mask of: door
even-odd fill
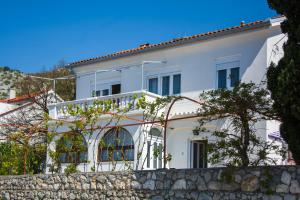
[[[191,144],[191,167],[194,168],[207,168],[207,141],[203,140],[205,141],[192,141]]]
[[[121,84],[115,84],[111,86],[112,92],[112,94],[117,94],[121,93]]]

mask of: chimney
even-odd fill
[[[16,97],[16,93],[15,89],[10,88],[9,91],[9,99],[17,98]]]

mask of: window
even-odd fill
[[[162,144],[160,143],[154,142],[153,157],[153,167],[154,169],[161,168],[162,168],[162,150],[163,152]]]
[[[148,86],[149,84],[148,88],[149,92],[156,93],[154,94],[158,94],[158,78],[150,78],[148,84],[149,82]]]
[[[239,83],[240,79],[240,62],[238,61],[233,61],[235,62],[230,62],[219,64],[217,64],[217,86],[218,88],[227,89],[225,88],[229,89],[235,86]]]
[[[121,84],[115,84],[111,86],[112,94],[117,94],[121,93]]]
[[[108,96],[109,94],[109,89],[106,89],[102,90],[102,96]]]
[[[68,133],[64,133],[62,137],[56,142],[56,150],[59,154],[59,161],[62,163],[80,163],[87,162],[87,144],[83,136],[78,133],[70,132],[66,132]]]
[[[177,75],[173,75],[173,94],[176,95],[181,93],[181,74],[175,74]]]
[[[191,163],[192,168],[206,168],[207,166],[207,141],[194,141],[190,144],[192,144],[192,154],[191,152],[192,160],[192,165]]]
[[[157,137],[162,137],[161,131],[157,128],[151,128],[150,132],[149,133],[150,137],[154,137],[152,136]]]
[[[153,93],[160,94],[164,96],[173,95],[177,95],[181,93],[181,74],[173,74],[175,73],[171,74],[160,76],[153,78],[149,78],[148,81],[148,91]]]
[[[133,140],[131,135],[126,129],[122,128],[114,128],[105,133],[99,144],[98,153],[98,160],[99,162],[116,161],[133,161],[134,159],[134,145]]]
[[[101,91],[99,90],[97,91],[96,92],[96,96],[101,96],[101,92],[100,94]]]
[[[91,96],[93,97],[97,96],[97,97],[101,96],[105,96],[117,94],[120,94],[121,92],[122,87],[120,83],[116,82],[111,82],[109,83],[98,83],[95,88],[95,85],[91,85]]]
[[[97,90],[95,93],[93,90],[93,95],[91,96],[97,96],[97,97],[101,96],[105,96],[109,95],[109,89],[106,89],[102,90]]]
[[[170,76],[163,76],[162,79],[162,95],[165,96],[169,95],[170,93]]]
[[[150,132],[149,133],[147,144],[147,161],[146,159],[147,168],[154,168],[152,169],[162,168],[163,162],[163,158],[162,154],[163,150],[162,141],[162,137],[161,130],[160,130],[157,128],[151,128]]]

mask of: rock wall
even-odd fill
[[[173,199],[221,200],[248,199],[261,199],[284,200],[282,199],[296,200],[300,200],[300,166],[277,166],[275,167],[258,167],[227,169],[229,168],[189,169],[179,169],[147,171],[110,172],[104,173],[80,173],[67,175],[65,174],[22,176],[0,176],[0,199],[90,199],[154,199],[152,200]]]

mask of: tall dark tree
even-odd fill
[[[288,144],[290,150],[296,163],[300,165],[300,0],[268,0],[270,7],[276,10],[280,14],[286,16],[286,20],[282,23],[281,28],[283,32],[288,35],[288,40],[284,45],[284,56],[277,65],[272,63],[268,70],[267,76],[268,80],[268,88],[271,92],[271,96],[275,102],[274,107],[281,119],[282,123],[280,129],[281,135]]]

